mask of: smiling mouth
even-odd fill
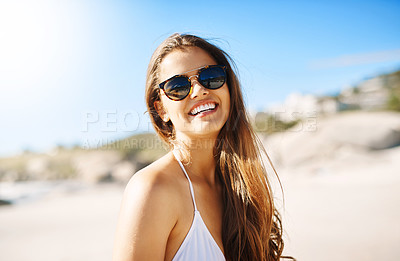
[[[189,115],[194,116],[195,116],[202,113],[210,111],[214,111],[218,106],[218,104],[214,103],[208,103],[199,106],[195,108],[191,111],[190,110]]]

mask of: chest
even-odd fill
[[[207,229],[211,236],[209,240],[214,241],[223,253],[222,234],[222,223],[223,207],[221,189],[212,189],[207,186],[203,186],[193,183],[193,187],[194,197],[192,197],[188,183],[183,189],[183,191],[179,209],[180,209],[178,220],[169,237],[166,248],[166,260],[171,260],[180,247],[189,231],[192,227],[194,219],[194,215],[195,205],[200,214],[202,220],[205,226],[203,228]]]

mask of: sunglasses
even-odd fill
[[[159,88],[162,89],[168,98],[175,101],[179,101],[185,99],[192,91],[192,85],[191,78],[196,77],[198,82],[203,86],[208,89],[214,90],[219,88],[223,86],[226,80],[226,71],[225,66],[219,65],[209,65],[196,70],[198,70],[198,74],[189,77],[184,75],[176,75],[159,84]],[[186,73],[190,72],[195,70],[193,70],[186,72]]]

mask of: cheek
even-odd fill
[[[230,94],[229,89],[226,85],[226,87],[224,87],[223,92],[223,96],[222,94],[223,99],[222,101],[224,104],[225,109],[227,109],[227,113],[229,114],[230,106]]]
[[[164,95],[161,98],[161,99],[163,106],[164,110],[169,114],[171,114],[174,110],[174,106],[173,101],[172,101],[167,97]]]
[[[173,101],[168,98],[165,95],[162,100],[166,113],[169,115],[172,120],[176,119],[184,110],[183,102],[181,101]]]

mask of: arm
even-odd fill
[[[149,173],[149,171],[142,171],[134,175],[125,190],[120,211],[117,228],[113,254],[113,261],[153,260],[164,260],[166,245],[169,235],[177,220],[173,205],[174,200],[172,198],[173,194],[171,188],[167,183],[156,179],[154,173]]]

